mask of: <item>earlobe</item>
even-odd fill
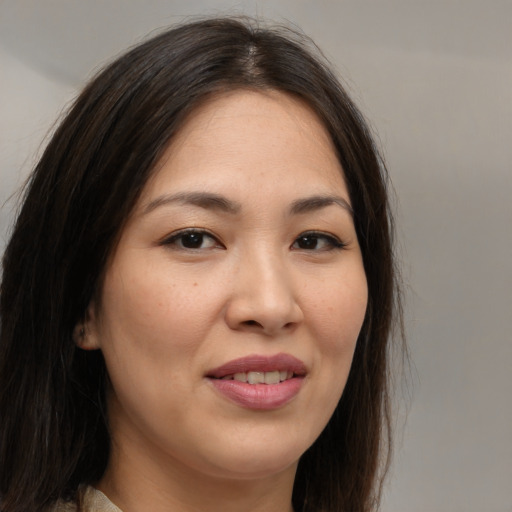
[[[97,333],[94,309],[94,305],[91,304],[87,309],[84,319],[77,323],[73,331],[73,340],[78,347],[84,350],[96,350],[100,348],[100,345]]]

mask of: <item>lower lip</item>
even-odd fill
[[[276,409],[283,406],[292,400],[299,392],[303,382],[303,377],[295,377],[276,384],[250,384],[234,380],[209,379],[217,391],[230,400],[240,406],[251,409],[264,410],[269,410]]]

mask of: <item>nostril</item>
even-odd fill
[[[262,327],[262,325],[258,322],[254,320],[248,320],[243,322],[244,325],[249,326]]]

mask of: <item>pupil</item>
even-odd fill
[[[183,234],[182,243],[185,248],[198,248],[202,245],[203,239],[203,234],[199,233],[188,233],[184,235]]]
[[[318,240],[315,236],[308,235],[306,236],[301,236],[299,240],[299,244],[300,248],[305,249],[312,249],[316,248]]]

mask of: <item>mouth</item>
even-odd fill
[[[231,375],[227,375],[221,378],[223,380],[233,380],[250,384],[252,385],[257,384],[262,384],[273,385],[290,379],[296,376],[291,370],[275,370],[274,371],[262,372],[258,371],[240,372]]]
[[[257,355],[253,355],[233,360],[208,372],[206,377],[220,394],[237,405],[245,408],[261,410],[276,409],[288,403],[299,393],[307,372],[305,364],[297,358],[288,354],[278,354],[270,357]]]
[[[289,354],[282,353],[271,356],[252,355],[232,360],[216,368],[209,371],[206,376],[211,379],[234,380],[251,384],[277,384],[295,377],[304,377],[306,374],[306,366],[301,360]]]

